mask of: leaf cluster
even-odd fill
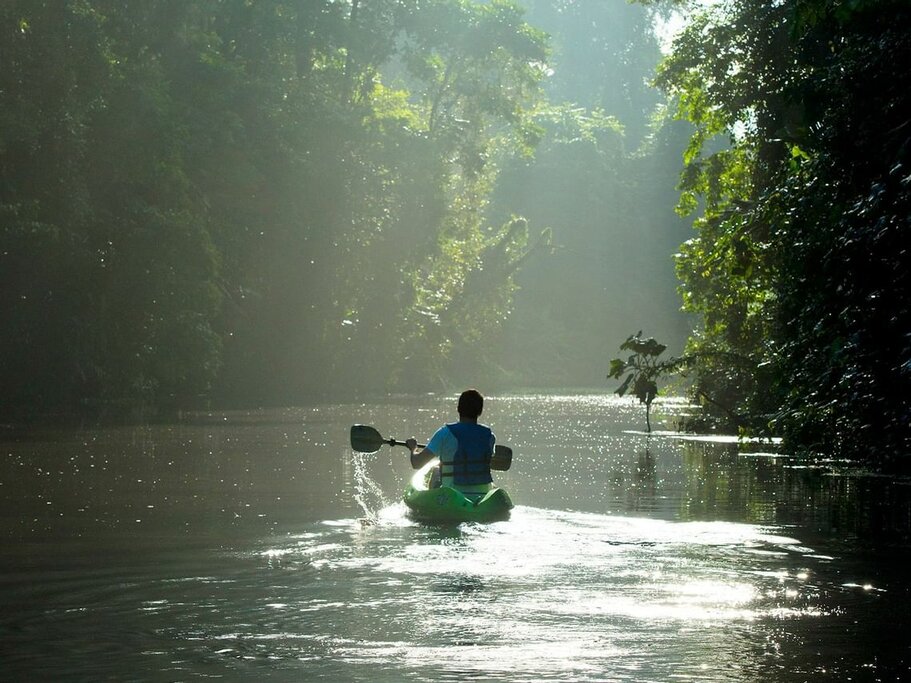
[[[640,331],[634,335],[630,335],[620,347],[620,351],[633,351],[626,359],[615,358],[610,361],[608,379],[620,379],[623,374],[629,373],[614,392],[622,397],[632,388],[632,392],[643,404],[650,405],[658,393],[657,379],[666,374],[673,365],[673,361],[660,361],[659,356],[668,348],[651,337],[643,339]]]

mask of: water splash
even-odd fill
[[[369,454],[353,452],[354,498],[364,514],[364,519],[371,524],[377,522],[380,511],[392,503],[385,497],[379,484],[370,477],[367,466]]]

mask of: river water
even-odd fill
[[[354,423],[372,424],[388,437],[426,439],[440,423],[453,417],[455,397],[396,397],[383,402],[190,415],[176,424],[30,431],[5,430],[0,453],[0,524],[3,540],[0,628],[0,679],[14,681],[637,681],[911,681],[911,598],[907,581],[911,487],[905,482],[807,468],[767,446],[681,439],[670,433],[682,405],[658,406],[658,434],[642,435],[644,415],[639,405],[610,396],[522,396],[490,397],[483,417],[515,452],[512,470],[496,476],[518,504],[509,521],[489,525],[427,526],[409,521],[399,497],[410,473],[405,449],[385,447],[374,455],[352,453],[347,432]]]

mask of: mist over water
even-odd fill
[[[13,678],[84,680],[194,680],[215,676],[238,680],[450,680],[707,681],[867,680],[907,670],[906,645],[901,639],[909,603],[896,527],[892,555],[871,560],[864,549],[877,538],[867,531],[876,519],[875,499],[887,496],[908,510],[907,491],[891,483],[815,478],[780,455],[739,455],[736,446],[642,435],[642,410],[635,403],[591,395],[490,397],[484,414],[501,441],[516,450],[512,469],[496,476],[518,504],[509,521],[490,525],[426,526],[410,520],[399,498],[410,472],[404,448],[354,455],[346,443],[351,423],[373,424],[387,437],[425,436],[451,415],[455,397],[428,397],[250,413],[204,414],[182,424],[93,431],[55,430],[22,442],[8,442],[0,476],[5,559],[0,623],[6,672]],[[683,405],[667,403],[656,412],[661,429],[668,432]]]

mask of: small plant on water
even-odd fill
[[[620,379],[624,373],[629,373],[614,393],[623,396],[631,389],[633,394],[646,406],[646,419],[647,431],[651,433],[650,416],[650,408],[653,400],[658,394],[657,380],[676,371],[679,359],[672,358],[664,361],[659,360],[659,356],[668,348],[651,337],[643,339],[641,330],[634,335],[630,335],[620,347],[620,351],[633,351],[627,360],[615,358],[610,361],[610,369],[607,379]]]

